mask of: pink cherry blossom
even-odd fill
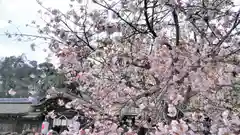
[[[238,134],[239,100],[239,58],[239,38],[240,11],[231,10],[234,6],[230,0],[223,1],[219,0],[212,1],[188,0],[122,0],[118,2],[110,0],[93,0],[91,5],[85,0],[80,0],[72,4],[70,10],[65,13],[59,12],[62,10],[45,8],[47,13],[42,15],[49,19],[44,29],[39,29],[40,35],[46,35],[50,50],[58,57],[61,65],[59,70],[66,75],[67,79],[66,83],[77,83],[75,93],[69,90],[77,99],[65,104],[68,109],[82,110],[86,117],[93,119],[94,129],[85,128],[89,135],[115,135],[124,132],[125,135],[135,135],[141,126],[149,129],[150,134],[162,135],[169,134],[176,135],[211,134]],[[125,127],[120,127],[120,120],[125,115],[136,115],[135,126]],[[73,132],[68,134],[79,134],[79,130]],[[89,6],[98,8],[89,11]],[[6,32],[6,36],[11,37],[11,33]]]

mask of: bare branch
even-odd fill
[[[153,28],[153,24],[151,27],[151,23],[150,25],[148,14],[147,11],[148,7],[147,9],[147,0],[144,0],[144,14],[146,23],[148,28],[150,32],[153,36],[154,38],[158,36],[157,35],[154,30]]]
[[[229,36],[232,32],[240,23],[239,16],[240,18],[240,10],[239,10],[235,18],[235,19],[234,23],[232,27],[227,33],[216,45],[216,46],[220,46]]]
[[[84,40],[76,34],[75,35],[76,37],[85,44],[93,51],[95,51],[95,50],[92,46],[91,47],[89,43]],[[66,22],[62,21],[63,24],[73,33],[75,33],[68,25]]]
[[[175,9],[173,9],[172,14],[175,25],[176,35],[176,46],[178,46],[180,41],[179,42],[180,38],[180,29],[179,24],[178,17],[177,13]]]
[[[118,12],[112,8],[108,6],[106,6],[96,1],[94,1],[94,3],[99,5],[104,8],[109,10],[116,14],[117,16],[118,17],[124,22],[136,31],[140,33],[144,33],[147,34],[147,32],[146,31],[142,31],[140,30],[131,23],[124,19],[119,13],[120,12]]]

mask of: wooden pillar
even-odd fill
[[[15,131],[19,133],[22,133],[24,123],[19,120],[17,120],[15,127]]]

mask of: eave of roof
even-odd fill
[[[18,104],[20,103],[12,104],[1,104],[0,102],[0,109],[1,107],[0,111],[0,115],[5,114],[24,114],[29,112],[30,110],[31,112],[32,107],[31,109],[31,104]]]
[[[35,118],[36,118],[40,116],[41,116],[41,112],[29,112],[29,113],[21,117],[26,118],[32,118],[30,119]]]
[[[31,100],[30,102],[28,98],[0,98],[0,104],[5,104],[3,103],[10,104],[20,103],[23,104],[31,104]]]

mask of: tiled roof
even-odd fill
[[[0,104],[3,103],[31,103],[31,100],[30,102],[28,98],[0,98]]]
[[[24,114],[29,112],[31,108],[31,104],[21,104],[21,103],[19,104],[15,103],[17,104],[13,103],[15,104],[1,104],[0,102],[0,114]]]

